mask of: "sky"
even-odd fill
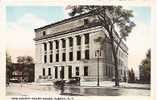
[[[68,14],[68,10],[64,9],[66,8],[62,6],[7,6],[6,9],[6,22],[7,22],[6,26],[7,36],[6,45],[7,51],[11,56],[13,61],[15,62],[17,56],[21,56],[28,55],[33,57],[34,59],[35,55],[35,44],[33,40],[35,36],[34,29],[61,20],[69,17]],[[138,71],[138,67],[141,62],[141,60],[145,58],[145,55],[148,49],[151,48],[151,44],[152,36],[150,24],[151,24],[151,12],[149,7],[137,7],[131,6],[133,7],[125,7],[125,8],[133,10],[134,18],[131,19],[136,23],[136,25],[132,31],[127,39],[127,45],[129,49],[128,54],[129,52],[128,61],[128,68],[132,68],[136,71]]]

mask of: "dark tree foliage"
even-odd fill
[[[141,76],[140,78],[141,80],[142,81],[145,83],[150,83],[151,71],[151,49],[149,49],[146,55],[146,58],[142,60],[141,66],[140,66],[142,70],[141,74],[140,72]],[[143,74],[143,75],[142,76],[142,74]]]
[[[135,74],[133,70],[133,68],[130,68],[132,69],[128,71],[128,82],[135,82]]]
[[[132,30],[135,25],[135,24],[131,19],[133,16],[133,14],[131,10],[124,9],[122,6],[89,6],[83,5],[85,6],[73,6],[71,7],[72,11],[68,14],[71,16],[73,16],[86,13],[93,16],[96,16],[99,21],[100,25],[105,28],[105,29],[108,33],[109,39],[112,47],[112,51],[114,60],[115,70],[115,86],[119,86],[119,82],[118,67],[118,61],[117,54],[119,47],[123,40],[126,40],[126,38]],[[115,43],[115,39],[116,41],[118,43]]]
[[[17,59],[17,63],[24,64],[29,64],[33,63],[33,58],[30,56],[18,56]]]

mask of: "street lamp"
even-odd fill
[[[101,51],[100,50],[96,50],[95,55],[97,58],[98,65],[97,66],[97,86],[99,86],[99,56],[101,55]]]

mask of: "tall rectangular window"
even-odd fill
[[[69,52],[69,61],[73,61],[73,52]]]
[[[56,54],[56,62],[59,62],[59,54]]]
[[[62,53],[62,61],[66,61],[66,53]]]
[[[81,51],[77,51],[77,60],[81,60]]]
[[[68,78],[71,79],[72,77],[72,66],[68,66]]]
[[[51,76],[51,68],[48,68],[48,75]]]
[[[47,63],[47,55],[44,55],[44,63]]]
[[[73,38],[71,36],[69,39],[69,46],[72,47],[73,45]]]
[[[45,68],[43,68],[43,76],[45,76]]]
[[[58,40],[54,41],[56,42],[56,49],[59,49],[59,41]]]
[[[81,45],[81,37],[79,36],[75,37],[78,39],[76,39],[77,41],[77,45]]]
[[[89,59],[89,50],[85,50],[85,59]]]
[[[49,49],[52,50],[53,48],[53,43],[51,42],[49,42]]]
[[[76,76],[79,76],[79,67],[76,67]]]
[[[47,51],[47,45],[48,44],[44,43],[44,51]]]
[[[54,62],[53,61],[53,56],[54,55],[50,54],[50,63]]]
[[[60,77],[62,79],[64,79],[64,66],[61,66]]]
[[[44,37],[46,35],[46,31],[44,31],[42,33]]]
[[[89,44],[89,34],[85,34],[85,44]]]
[[[84,76],[88,76],[88,66],[85,66],[84,69]]]
[[[55,78],[58,78],[58,67],[55,67]]]
[[[62,48],[65,48],[66,47],[66,43],[65,39],[62,39]]]

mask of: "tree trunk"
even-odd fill
[[[114,59],[115,71],[115,86],[119,86],[119,79],[118,66],[118,62],[117,55],[114,55]]]

